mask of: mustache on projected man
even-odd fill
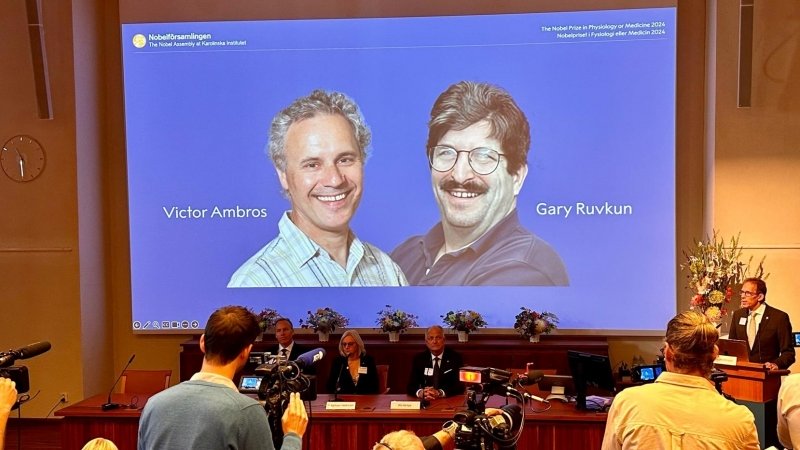
[[[568,275],[560,257],[549,244],[529,231],[520,223],[516,208],[518,195],[528,174],[527,156],[530,145],[530,128],[526,117],[508,92],[491,84],[462,81],[448,87],[438,98],[432,107],[428,133],[427,150],[434,196],[440,211],[441,221],[424,235],[410,237],[392,252],[392,257],[401,266],[410,285],[569,285]]]
[[[384,252],[356,237],[349,226],[362,196],[364,167],[371,134],[356,103],[343,93],[315,90],[307,96],[297,99],[274,117],[271,124],[268,150],[279,180],[292,208],[279,219],[279,235],[257,252],[232,275],[228,287],[279,287],[352,286],[398,286],[407,284],[402,271]]]

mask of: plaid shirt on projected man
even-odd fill
[[[406,286],[407,281],[400,267],[386,254],[377,248],[354,237],[349,249],[346,269],[334,261],[325,250],[309,238],[290,220],[287,211],[279,221],[279,235],[260,250],[240,267],[232,276],[227,287],[283,287]]]

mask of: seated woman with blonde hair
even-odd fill
[[[327,384],[327,389],[329,393],[350,394],[378,394],[379,385],[375,361],[371,356],[367,355],[364,343],[357,331],[353,330],[347,330],[342,335],[339,345],[339,355],[333,360]]]

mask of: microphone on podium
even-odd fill
[[[111,402],[112,393],[114,389],[120,380],[125,371],[130,365],[133,361],[135,357],[135,354],[132,354],[129,360],[120,373],[114,384],[112,386],[108,394],[107,401],[105,404],[101,405],[101,409],[104,411],[126,407],[128,406],[124,404],[114,403]]]

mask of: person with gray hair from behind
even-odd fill
[[[679,314],[668,322],[664,346],[666,372],[662,372],[654,383],[628,388],[616,395],[608,414],[602,450],[658,449],[737,450],[759,450],[760,446],[753,414],[750,410],[729,400],[715,390],[714,384],[710,380],[713,364],[719,352],[716,345],[719,335],[715,325],[702,313],[695,311],[687,311]]]
[[[297,99],[274,117],[270,128],[268,151],[284,193],[292,207],[279,219],[279,235],[257,252],[232,275],[228,287],[406,286],[406,279],[400,268],[381,250],[357,238],[349,226],[359,204],[363,191],[364,166],[368,155],[371,133],[354,101],[342,93],[316,90],[308,95]]]

